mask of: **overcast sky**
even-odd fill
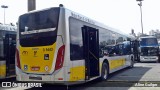
[[[36,9],[43,9],[45,8],[59,6],[60,3],[64,5],[65,7],[81,14],[99,22],[103,23],[108,26],[118,29],[124,32],[125,33],[130,33],[132,28],[133,29],[135,30],[135,33],[141,32],[140,12],[140,9],[136,0],[36,0]],[[143,17],[143,21],[144,33],[148,33],[151,29],[152,30],[160,29],[160,0],[144,0],[142,4]],[[0,0],[0,5],[7,5],[8,7],[9,8],[5,9],[6,15],[6,23],[11,23],[9,22],[16,23],[18,20],[19,15],[20,15],[27,12],[27,0]],[[4,11],[1,7],[0,9],[0,22],[3,23],[4,21]]]

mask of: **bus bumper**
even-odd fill
[[[145,62],[146,61],[158,61],[158,56],[140,56],[140,61],[144,62],[143,61]]]
[[[37,74],[28,74],[23,72],[18,68],[16,66],[16,77],[17,81],[25,81],[23,82],[28,81],[26,82],[31,81],[37,82],[48,83],[59,83],[59,84],[63,83],[64,85],[64,79],[62,76],[63,79],[56,78],[57,75],[51,74],[53,75],[49,74],[51,75],[47,75],[41,74],[43,75]],[[60,74],[63,70],[59,72]]]

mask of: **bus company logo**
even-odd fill
[[[37,55],[37,51],[34,51],[34,57],[38,56]]]
[[[24,51],[23,50],[22,55],[28,55],[28,51]]]
[[[2,82],[2,87],[11,87],[11,82]]]
[[[72,12],[71,15],[73,17],[86,22],[93,24],[94,24],[96,23],[92,20],[86,17],[84,17],[75,13]]]

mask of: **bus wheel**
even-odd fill
[[[133,57],[131,57],[131,61],[130,68],[133,68],[134,66],[134,61]]]
[[[102,67],[101,76],[102,81],[103,80],[107,80],[108,79],[109,71],[108,64],[107,63],[103,63]]]

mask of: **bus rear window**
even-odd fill
[[[59,15],[59,10],[61,9],[57,8],[51,8],[51,9],[40,11],[35,12],[22,15],[21,17],[20,15],[19,22],[19,28],[20,42],[21,46],[25,47],[36,46],[41,46],[50,45],[54,43],[56,39],[58,25]]]
[[[53,28],[57,27],[58,17],[59,11],[56,9],[48,9],[50,10],[41,11],[33,13],[26,14],[21,16],[20,19],[20,28],[19,26],[20,32],[29,31],[43,29],[49,28]]]

